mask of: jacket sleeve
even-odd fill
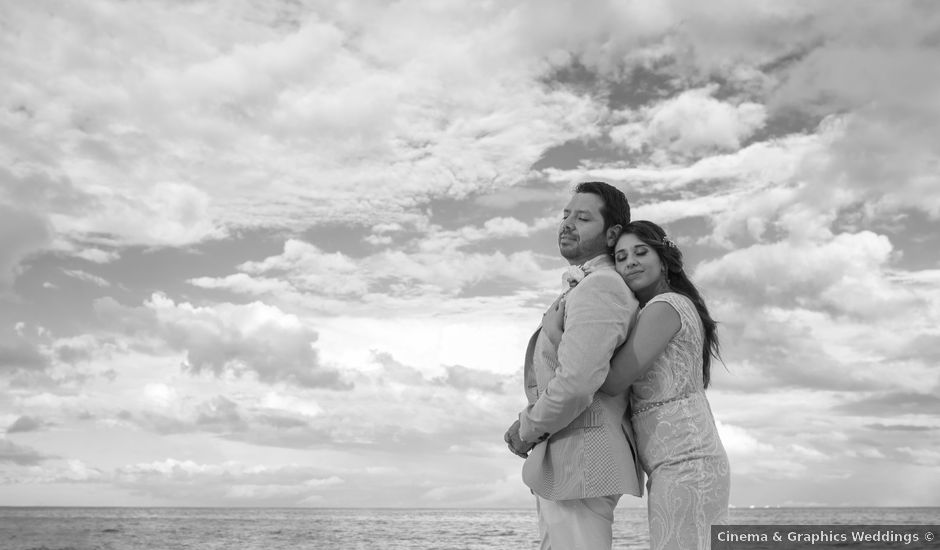
[[[595,394],[606,378],[613,353],[626,339],[630,322],[637,307],[636,301],[619,275],[614,270],[603,270],[591,274],[569,292],[566,298],[564,328],[557,351],[558,365],[554,375],[536,401],[520,413],[520,434],[524,440],[531,442],[538,441],[564,428],[589,407]]]
[[[538,397],[536,377],[533,368],[533,359],[535,346],[538,338],[541,331],[541,327],[534,332],[531,337],[527,346],[523,372],[524,380],[524,389],[529,406],[531,406],[536,402]]]

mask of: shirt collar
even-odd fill
[[[610,255],[606,253],[603,253],[581,264],[581,268],[586,272],[594,271],[599,269],[612,268],[614,267],[614,262]]]

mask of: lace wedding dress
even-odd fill
[[[631,421],[637,440],[639,458],[647,475],[648,509],[652,550],[670,549],[685,550],[710,548],[710,525],[727,523],[730,485],[730,468],[703,386],[702,369],[703,326],[693,303],[683,295],[669,292],[655,296],[650,302],[666,302],[678,312],[681,322],[680,329],[644,377],[633,384],[631,392]]]

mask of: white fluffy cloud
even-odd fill
[[[64,234],[80,236],[86,234],[91,241],[103,240],[107,244],[137,244],[163,246],[179,246],[223,236],[223,231],[213,219],[213,214],[210,210],[210,199],[208,193],[191,185],[176,183],[154,182],[141,189],[122,192],[103,187],[95,189],[88,189],[89,199],[96,204],[96,215],[92,217],[85,212],[72,212],[54,215],[56,230]],[[92,254],[91,260],[98,259],[100,255],[87,251],[80,252],[81,257]]]
[[[112,322],[124,325],[125,330],[138,330],[140,336],[159,337],[169,348],[185,352],[183,367],[192,373],[209,372],[218,375],[252,373],[262,382],[271,384],[281,382],[307,387],[349,388],[336,370],[321,364],[315,345],[318,333],[294,314],[286,313],[277,307],[258,302],[241,305],[227,304],[200,307],[186,302],[177,303],[163,294],[154,294],[140,307],[122,306],[112,299],[100,299],[96,305],[99,316]]]
[[[748,295],[748,301],[769,305],[782,304],[812,304],[820,298],[826,299],[826,305],[842,312],[866,312],[872,315],[881,315],[892,303],[903,307],[907,293],[900,289],[894,292],[885,284],[884,271],[893,248],[887,238],[870,232],[862,232],[857,234],[839,234],[830,239],[781,241],[769,244],[760,244],[730,252],[719,259],[705,262],[697,267],[696,276],[702,284],[712,288],[720,288]]]
[[[737,150],[742,141],[764,125],[767,115],[763,105],[751,102],[742,102],[736,105],[718,100],[712,96],[718,87],[712,86],[706,88],[689,90],[675,97],[642,109],[637,113],[624,113],[630,122],[613,127],[610,131],[611,139],[629,150],[641,150],[645,147],[650,147],[655,151],[668,151],[684,157],[701,155],[718,151]],[[672,160],[664,158],[658,160]]]
[[[318,11],[281,9],[282,22],[258,11],[255,18],[238,19],[239,10],[209,10],[204,6],[142,7],[143,12],[101,2],[47,11],[17,8],[5,14],[11,26],[34,29],[29,36],[56,35],[59,50],[38,39],[5,37],[6,49],[23,57],[5,60],[5,72],[15,84],[5,93],[18,114],[7,118],[10,129],[57,153],[44,156],[25,145],[6,144],[8,156],[25,158],[45,178],[66,178],[94,207],[91,211],[47,202],[58,231],[73,238],[108,236],[120,244],[181,245],[221,236],[224,227],[251,225],[295,226],[333,220],[392,221],[435,196],[461,196],[518,180],[547,147],[581,135],[599,115],[591,99],[540,85],[541,60],[534,51],[529,58],[513,52],[512,28],[488,24],[489,14],[468,9],[459,23],[449,14],[403,6],[386,6],[371,24],[325,5]],[[451,31],[478,26],[484,35],[454,40]],[[419,23],[427,32],[416,42],[410,26]],[[403,24],[388,26],[379,21],[397,19]],[[243,3],[243,14],[256,11]],[[191,22],[179,26],[181,15]],[[437,47],[426,45],[440,37]]]
[[[275,307],[254,303],[242,306],[224,305],[213,307],[197,307],[187,303],[177,304],[162,295],[155,295],[144,305],[155,314],[159,326],[165,330],[169,345],[187,352],[185,367],[195,372],[206,370],[218,373],[228,370],[254,372],[262,382],[286,382],[306,386],[325,386],[344,387],[343,383],[336,372],[320,365],[314,343],[318,335],[294,315],[284,313]]]
[[[531,234],[555,223],[550,220],[541,220],[530,227],[512,218],[493,218],[480,227],[466,227],[451,231],[433,228],[401,249],[390,248],[362,257],[353,257],[340,252],[328,253],[305,241],[290,239],[285,242],[282,253],[259,261],[247,262],[239,266],[240,273],[215,278],[201,277],[189,282],[202,288],[222,288],[296,306],[303,303],[312,310],[341,314],[381,315],[387,312],[424,311],[432,303],[451,311],[460,311],[479,300],[475,295],[486,291],[474,290],[475,285],[508,284],[519,292],[514,300],[528,300],[528,288],[534,285],[540,290],[556,290],[559,260],[543,258],[529,251],[505,253],[492,245],[503,238]],[[491,252],[470,252],[462,249],[481,242],[495,249]],[[556,263],[555,269],[546,269],[542,263]]]

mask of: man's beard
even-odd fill
[[[567,259],[577,258],[587,254],[588,258],[592,258],[607,251],[607,243],[604,233],[601,233],[588,240],[579,239],[568,242],[569,246],[562,248],[559,235],[559,249],[562,256]]]

